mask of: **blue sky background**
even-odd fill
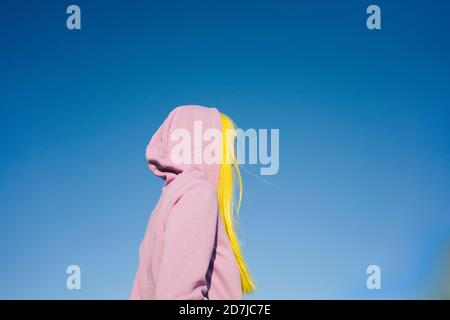
[[[450,268],[444,259],[450,250],[450,3],[446,1],[375,1],[382,9],[382,31],[370,31],[365,27],[367,1],[0,1],[0,298],[127,299],[137,264],[138,247],[149,215],[158,198],[162,183],[147,170],[144,155],[146,143],[170,110],[180,104],[201,104],[218,107],[244,128],[280,128],[280,172],[264,182],[244,172],[245,190],[241,221],[244,250],[259,291],[249,298],[269,299],[338,298],[435,298],[446,290],[443,279]],[[73,3],[82,7],[82,31],[69,31],[66,27],[66,7]],[[65,286],[67,265],[78,264],[82,271],[82,290],[68,291]],[[382,290],[366,289],[366,267],[372,263],[382,267]],[[251,172],[258,173],[258,166],[245,166]]]

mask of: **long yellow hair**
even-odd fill
[[[218,204],[221,217],[239,268],[241,279],[241,285],[243,293],[247,294],[255,291],[255,286],[248,268],[243,257],[238,237],[235,230],[237,223],[237,217],[239,213],[242,197],[242,179],[234,150],[234,144],[236,136],[236,127],[234,123],[228,116],[221,114],[222,128],[222,150],[218,188]],[[236,202],[235,187],[238,187],[238,199],[236,208],[234,209]],[[236,217],[233,213],[236,212]]]

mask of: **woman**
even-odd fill
[[[131,299],[242,299],[242,293],[251,293],[254,289],[253,282],[242,255],[238,239],[234,227],[236,223],[233,218],[234,204],[234,185],[238,184],[239,192],[236,211],[239,211],[242,194],[242,182],[234,151],[234,135],[228,134],[236,129],[232,121],[216,109],[199,106],[184,106],[175,108],[154,135],[147,147],[146,156],[150,170],[165,181],[161,196],[149,220],[145,235],[140,247],[140,260],[130,298]],[[207,146],[201,146],[201,161],[179,161],[180,133],[188,133],[195,136],[200,131],[201,137],[212,138],[211,131],[219,131],[219,147],[216,154],[220,161],[205,161],[202,156],[208,153]],[[198,143],[187,144],[189,152],[198,152]],[[198,159],[198,153],[180,159]]]

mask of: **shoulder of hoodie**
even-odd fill
[[[177,178],[172,183],[173,185],[166,191],[171,195],[175,202],[182,198],[186,196],[191,197],[201,196],[202,200],[211,199],[217,200],[216,188],[209,182],[205,179],[198,177],[181,176]]]

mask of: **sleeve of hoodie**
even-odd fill
[[[214,248],[218,215],[216,193],[208,182],[200,180],[193,183],[181,196],[175,204],[170,212],[166,223],[162,256],[155,288],[155,299],[171,299],[204,300],[208,290],[206,276]]]

